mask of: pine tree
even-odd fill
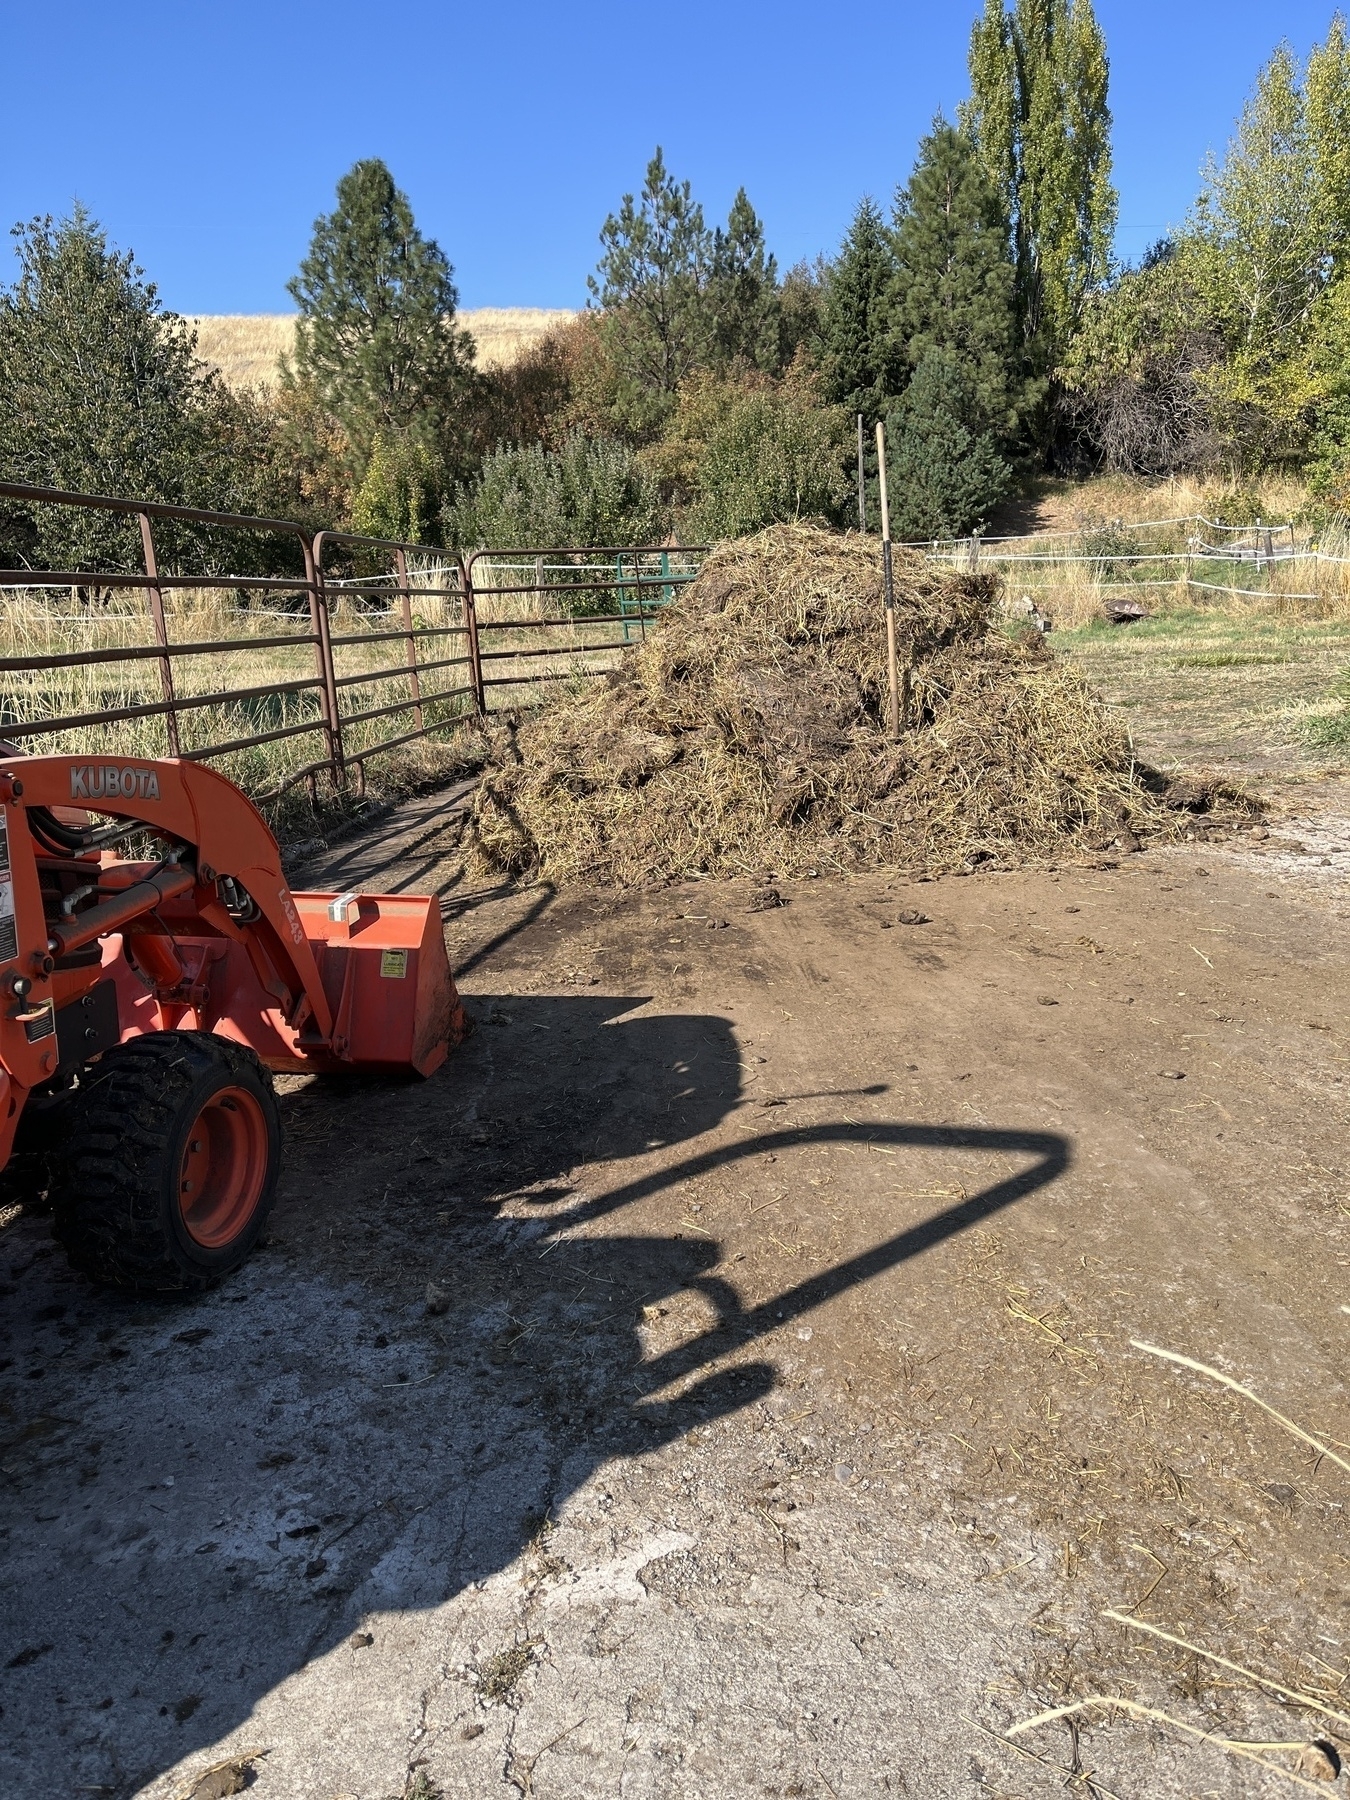
[[[1011,484],[1011,469],[1000,453],[995,435],[981,426],[974,396],[960,364],[946,352],[935,348],[926,350],[903,397],[887,414],[887,457],[893,533],[898,537],[918,540],[963,536],[982,527]]]
[[[896,263],[893,245],[878,207],[867,197],[860,204],[839,255],[829,270],[823,307],[822,354],[829,399],[853,413],[863,412],[870,424],[878,418],[904,378],[895,343],[893,315]]]
[[[78,205],[67,220],[40,218],[15,230],[20,268],[17,284],[0,298],[0,476],[10,482],[209,506],[222,504],[229,473],[221,461],[220,433],[212,427],[231,404],[216,376],[195,358],[195,340],[181,318],[161,311],[156,290],[130,255],[110,248],[103,230]],[[39,510],[29,515],[6,503],[4,536],[22,552],[56,566],[80,567],[140,557],[135,526],[98,513]]]
[[[590,291],[604,309],[604,340],[628,393],[629,429],[636,435],[651,434],[672,412],[680,382],[709,355],[708,322],[705,292],[714,245],[688,181],[680,183],[667,174],[660,146],[647,167],[642,196],[624,195],[618,213],[607,218],[600,234],[604,251],[596,273],[587,280]]]
[[[914,171],[896,206],[895,245],[897,265],[892,322],[908,369],[915,369],[929,350],[938,349],[961,367],[973,411],[987,429],[1006,439],[1015,432],[1029,395],[1022,374],[1023,354],[1015,309],[1014,274],[1000,201],[967,139],[939,117],[920,145]]]
[[[439,246],[419,233],[408,201],[381,160],[358,161],[338,184],[336,209],[316,221],[309,254],[288,287],[299,308],[292,378],[311,387],[348,437],[356,478],[362,476],[378,436],[387,446],[404,437],[425,444],[452,469],[463,455],[459,418],[472,385],[473,340],[454,324],[458,298],[450,264]]]
[[[1005,12],[1003,0],[987,0],[984,15],[973,27],[969,57],[972,94],[960,116],[1002,201],[1013,234],[1019,315],[1026,343],[1036,345],[1047,366],[1053,366],[1069,342],[1085,300],[1109,275],[1117,198],[1112,184],[1107,50],[1089,0],[1016,0],[1013,12]]]
[[[725,232],[719,228],[714,235],[707,295],[713,365],[720,368],[742,367],[771,372],[778,366],[781,349],[781,310],[775,257],[766,253],[763,226],[742,187],[734,199]]]

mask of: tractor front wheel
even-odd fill
[[[248,1048],[204,1032],[150,1033],[109,1050],[89,1069],[63,1120],[66,1130],[49,1189],[55,1232],[75,1268],[107,1285],[153,1292],[192,1292],[208,1288],[244,1261],[258,1240],[274,1196],[280,1157],[279,1119],[270,1074]]]

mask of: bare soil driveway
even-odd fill
[[[452,835],[436,802],[421,801],[327,866],[343,885],[443,887],[450,939],[477,1032],[428,1084],[283,1083],[290,1158],[269,1247],[204,1302],[167,1306],[103,1295],[67,1272],[41,1216],[10,1212],[0,1233],[5,1339],[0,1358],[0,1792],[9,1800],[190,1793],[199,1770],[246,1750],[261,1800],[459,1796],[827,1796],[1262,1795],[1289,1791],[1288,1778],[1147,1718],[1092,1709],[1005,1741],[1015,1722],[1084,1695],[1118,1695],[1220,1736],[1277,1745],[1350,1729],[1140,1627],[1155,1626],[1336,1710],[1348,1665],[1346,1472],[1238,1394],[1130,1346],[1135,1338],[1230,1373],[1341,1456],[1350,1434],[1346,1260],[1350,842],[1332,822],[1303,854],[1285,839],[1147,852],[1111,866],[912,883],[873,878],[783,885],[784,906],[752,912],[750,887],[704,884],[638,895],[468,894],[445,873]],[[1292,1771],[1292,1750],[1252,1751]]]

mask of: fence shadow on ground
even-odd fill
[[[285,1096],[291,1161],[270,1247],[220,1290],[195,1304],[160,1304],[99,1293],[67,1271],[40,1218],[22,1216],[0,1231],[9,1333],[1,1459],[7,1572],[0,1627],[4,1723],[0,1786],[14,1796],[80,1792],[124,1798],[248,1721],[258,1701],[316,1657],[335,1651],[367,1617],[432,1608],[512,1563],[548,1513],[597,1471],[762,1400],[776,1383],[773,1360],[755,1348],[765,1335],[1051,1184],[1069,1163],[1066,1140],[1049,1133],[905,1123],[860,1125],[836,1120],[705,1144],[742,1101],[732,1028],[716,1016],[628,1016],[643,1000],[586,996],[475,998],[480,1031],[428,1084],[317,1082]],[[710,1237],[621,1228],[627,1209],[677,1184],[761,1156],[864,1142],[1025,1158],[1025,1166],[760,1304],[744,1306]],[[640,1309],[690,1289],[704,1297],[715,1321],[677,1351],[643,1362]],[[640,1171],[605,1193],[577,1193],[572,1170],[638,1160]],[[445,1291],[448,1311],[427,1314],[427,1281]]]

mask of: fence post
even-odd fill
[[[538,615],[542,619],[545,613],[544,586],[544,558],[541,554],[535,557],[535,585],[534,596]]]
[[[397,548],[394,553],[396,574],[399,585],[399,593],[402,619],[406,636],[406,657],[416,731],[423,732],[424,725],[420,685],[412,618],[406,554],[402,548]]]
[[[344,751],[327,604],[322,575],[322,539],[324,534],[320,532],[314,538],[304,535],[301,540],[305,566],[312,632],[316,639],[315,648],[316,669],[320,679],[328,757],[335,787],[342,783],[345,773]]]
[[[638,621],[641,641],[645,644],[647,635],[642,583],[641,562],[641,552],[634,551],[633,555],[634,573],[633,577]],[[622,556],[619,564],[622,568]]]
[[[476,708],[481,717],[485,712],[485,691],[479,643],[475,598],[471,572],[472,557],[467,561],[460,558],[460,569],[465,622],[470,662],[470,678],[474,693]]]
[[[170,709],[164,717],[169,753],[175,759],[182,753],[175,707],[176,697],[171,660],[167,653],[168,638],[150,515],[143,512],[138,514],[144,565],[147,578],[146,593],[155,638],[163,653],[158,659],[163,695]]]

